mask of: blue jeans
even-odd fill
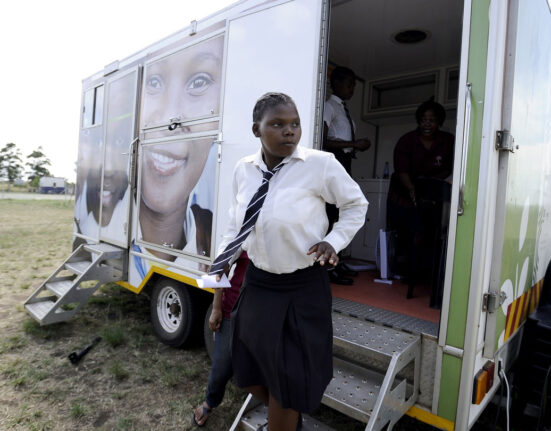
[[[206,403],[211,408],[215,408],[222,402],[225,392],[226,385],[233,375],[230,346],[230,318],[223,318],[221,322],[219,330],[215,334],[213,361],[210,373],[206,396]]]

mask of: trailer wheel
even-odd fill
[[[186,343],[190,337],[192,330],[195,317],[195,309],[192,296],[186,286],[176,281],[169,279],[161,279],[154,287],[152,292],[150,306],[151,318],[154,329],[157,336],[164,344],[175,347],[180,347]]]
[[[209,320],[212,309],[212,303],[207,310],[205,315],[203,331],[205,347],[209,357],[213,362],[214,346],[214,333],[210,330],[209,325]]]

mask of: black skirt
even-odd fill
[[[235,379],[239,387],[259,385],[266,387],[283,408],[288,408],[307,413],[311,412],[319,406],[324,391],[331,379],[333,371],[332,356],[332,322],[331,315],[332,301],[328,277],[326,269],[317,265],[288,274],[273,274],[257,268],[251,262],[248,267],[240,296],[232,313],[232,360]]]

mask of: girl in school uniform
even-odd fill
[[[338,264],[337,253],[345,247],[364,223],[368,203],[357,185],[331,153],[300,147],[301,129],[299,114],[293,100],[284,93],[267,93],[258,100],[253,111],[253,134],[261,140],[261,149],[256,153],[239,161],[234,172],[232,201],[228,225],[219,254],[239,235],[251,199],[266,178],[265,171],[275,172],[268,181],[268,190],[254,226],[239,249],[246,250],[250,259],[241,294],[232,314],[232,358],[236,382],[268,405],[268,423],[258,429],[273,431],[293,431],[302,427],[301,412],[311,412],[318,407],[325,389],[332,377],[332,347],[331,292],[326,268]],[[339,220],[329,233],[325,202],[337,205],[340,212]]]

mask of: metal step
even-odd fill
[[[333,341],[336,346],[340,346],[358,353],[368,353],[380,360],[388,359],[397,353],[403,351],[419,340],[419,335],[411,334],[370,322],[352,317],[339,313],[332,313],[333,327]]]
[[[85,250],[91,253],[97,253],[95,254],[104,253],[120,253],[124,251],[124,250],[119,247],[110,244],[104,243],[101,243],[97,244],[85,244],[84,247]]]
[[[380,392],[382,383],[384,379],[384,374],[373,371],[347,362],[334,357],[334,367],[333,378],[326,389],[323,398],[323,403],[346,415],[365,423],[367,423],[370,417]]]
[[[61,281],[46,282],[45,287],[59,297],[63,296],[66,293],[70,290],[74,283],[70,280],[63,280]]]
[[[25,302],[25,309],[42,325],[69,320],[88,300],[103,283],[121,280],[126,271],[127,259],[123,259],[125,250],[108,244],[102,244],[88,245],[82,244],[55,270]],[[82,282],[93,281],[92,287],[82,288]],[[75,275],[62,276],[65,269]],[[51,295],[45,296],[46,291],[52,292],[55,296]]]
[[[245,413],[242,417],[239,429],[245,431],[256,431],[258,427],[266,423],[268,413],[267,406],[261,404]],[[307,415],[303,414],[303,421],[302,430],[307,431],[335,431],[334,429],[326,425]]]
[[[83,260],[84,261],[69,262],[65,263],[65,268],[71,272],[77,275],[79,275],[85,272],[89,268],[92,263],[93,262],[89,261]]]
[[[48,313],[55,306],[55,302],[50,300],[43,300],[43,301],[27,304],[25,306],[26,310],[37,320],[40,322]]]

